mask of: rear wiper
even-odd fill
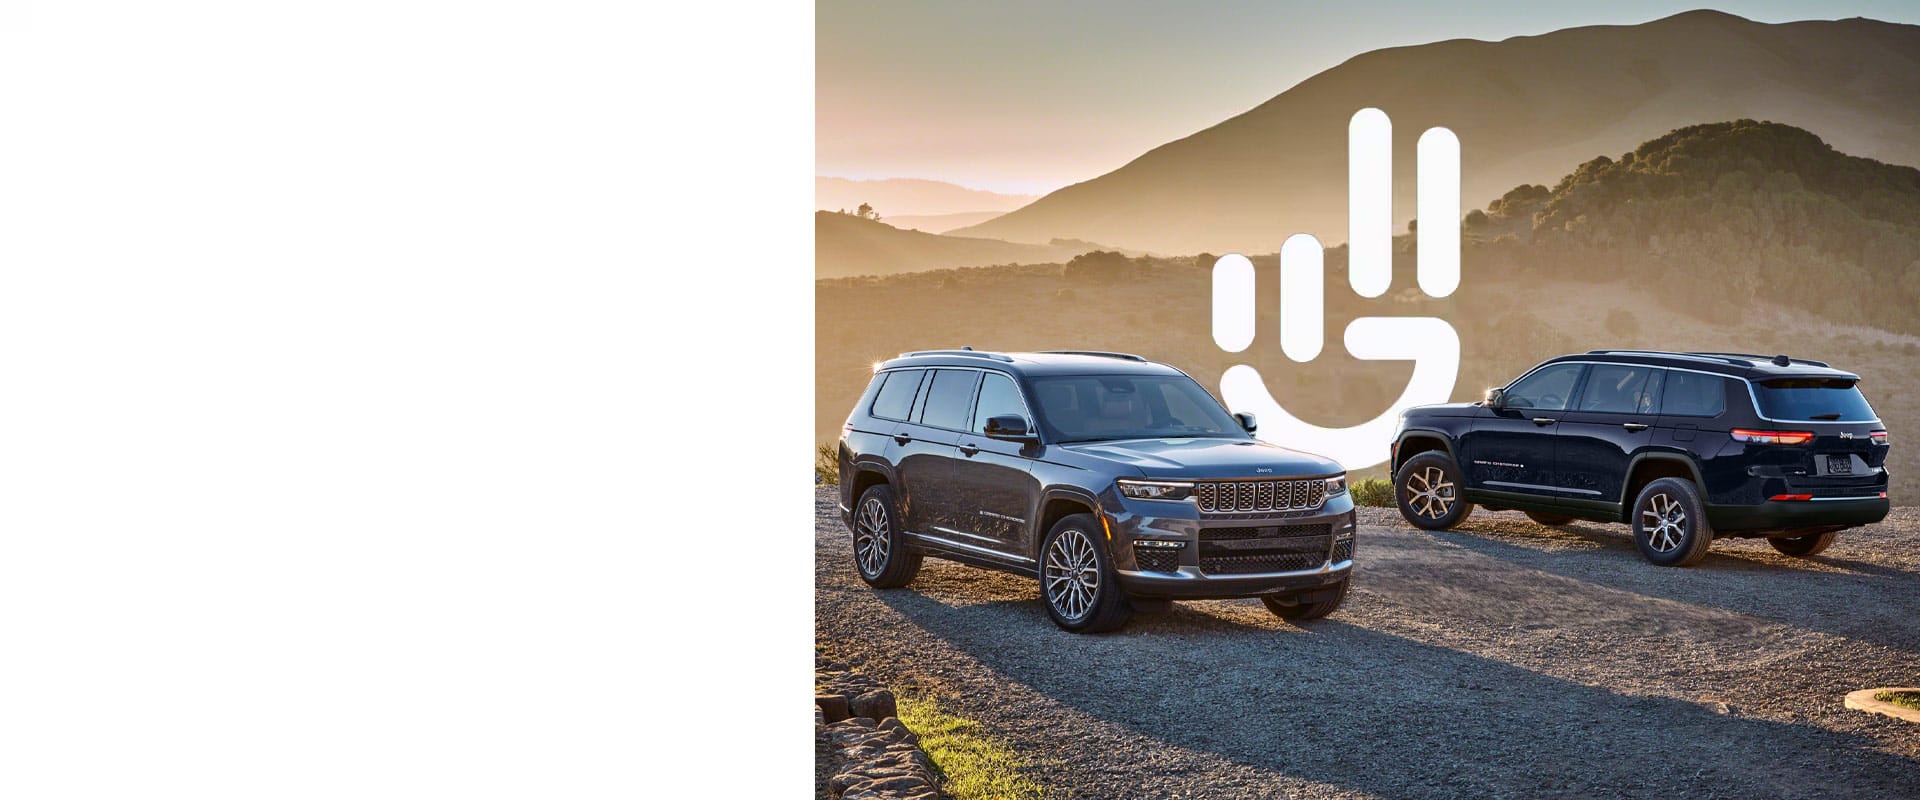
[[[1837,420],[1841,417],[1841,413],[1828,413],[1826,414],[1820,414],[1809,417],[1810,420],[1821,420],[1828,421]]]

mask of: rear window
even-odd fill
[[[919,421],[925,425],[956,430],[967,429],[971,409],[975,395],[975,388],[980,376],[979,372],[968,370],[943,370],[935,371]]]
[[[1853,380],[1829,378],[1786,378],[1762,381],[1755,383],[1755,397],[1762,416],[1781,421],[1828,421],[1861,422],[1875,421],[1877,417]]]
[[[871,413],[877,417],[899,421],[907,419],[918,387],[923,374],[923,370],[900,370],[885,374],[885,380],[871,408]]]
[[[1678,370],[1667,370],[1660,411],[1664,415],[1711,417],[1720,415],[1725,409],[1725,379],[1718,376]]]

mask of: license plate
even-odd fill
[[[1827,457],[1827,470],[1829,474],[1840,475],[1851,474],[1851,467],[1852,461],[1851,456],[1835,456],[1831,455]]]

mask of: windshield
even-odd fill
[[[1059,443],[1126,439],[1204,437],[1246,439],[1248,435],[1217,401],[1195,382],[1186,376],[1063,376],[1031,378],[1042,427],[1050,440]]]
[[[1755,384],[1755,394],[1762,416],[1781,421],[1828,421],[1869,422],[1878,419],[1853,380],[1830,378],[1791,378],[1762,381]]]

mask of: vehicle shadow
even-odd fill
[[[1218,614],[1198,606],[1144,618],[1118,634],[1086,637],[1049,626],[1037,600],[1006,600],[954,606],[911,592],[886,592],[879,597],[905,619],[963,651],[1005,680],[1022,685],[1050,701],[1143,737],[1145,741],[1114,742],[1112,728],[1043,722],[1050,749],[1133,755],[1169,746],[1208,753],[1267,772],[1392,798],[1535,796],[1653,796],[1826,797],[1837,789],[1859,796],[1920,796],[1920,763],[1878,750],[1867,738],[1807,725],[1752,719],[1679,700],[1630,695],[1547,676],[1502,661],[1397,636],[1333,618],[1298,627],[1249,613]],[[1074,796],[1129,797],[1163,795],[1169,786],[1097,785],[1098,773],[1067,774]],[[1183,786],[1209,787],[1207,774],[1176,777]],[[1002,704],[997,695],[962,698],[957,703]]]
[[[1516,539],[1507,525],[1477,525],[1471,520],[1457,529],[1431,534],[1438,540],[1479,555],[1531,569],[1636,594],[1727,611],[1920,655],[1920,574],[1860,561],[1819,556],[1808,560],[1750,555],[1718,543],[1703,562],[1691,568],[1656,567],[1645,562],[1624,527],[1576,524],[1554,528],[1555,533],[1595,544],[1592,550],[1545,550]]]

